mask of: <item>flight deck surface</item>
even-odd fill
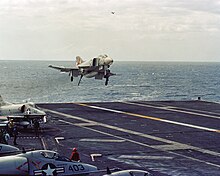
[[[22,130],[18,139],[18,147],[54,150],[65,156],[70,156],[73,147],[77,147],[82,161],[96,166],[100,169],[112,168],[129,169],[139,169],[148,171],[154,175],[184,175],[199,176],[204,175],[209,176],[215,176],[220,175],[220,104],[211,102],[199,101],[140,101],[138,102],[106,102],[84,103],[59,103],[37,104],[49,115],[49,119],[48,123],[42,126],[39,137],[35,137],[34,131]]]

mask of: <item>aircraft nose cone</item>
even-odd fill
[[[105,61],[107,65],[111,65],[113,63],[113,59],[109,57],[105,59],[107,60]]]
[[[97,167],[92,165],[89,165],[89,171],[97,171]]]

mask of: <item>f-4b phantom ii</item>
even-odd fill
[[[39,122],[46,122],[46,113],[35,106],[35,104],[31,103],[14,104],[6,102],[2,99],[1,94],[0,96],[0,123],[4,123],[11,119],[13,120],[16,125],[25,127],[25,128],[30,125],[33,124],[33,120],[35,119]]]
[[[116,74],[111,73],[109,68],[112,63],[113,63],[113,59],[109,57],[106,55],[101,55],[99,56],[94,58],[87,61],[83,61],[83,59],[79,56],[76,57],[76,67],[65,67],[61,66],[49,65],[49,67],[59,70],[62,72],[69,72],[69,76],[71,77],[71,81],[73,81],[73,77],[77,77],[80,76],[80,78],[78,84],[79,85],[81,80],[83,77],[84,76],[88,78],[96,77],[94,78],[97,79],[101,79],[106,78],[105,85],[108,85],[109,77]]]

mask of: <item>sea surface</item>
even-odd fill
[[[61,73],[57,70],[52,69],[47,66],[50,64],[68,66],[74,66],[75,62],[65,61],[0,61],[0,93],[6,101],[15,103],[28,101],[37,103],[54,102],[91,102],[114,101],[137,101],[141,100],[145,101],[164,100],[176,100],[180,101],[187,100],[196,100],[199,96],[203,100],[215,102],[220,102],[220,63],[190,63],[168,62],[114,62],[110,71],[118,75],[110,77],[109,86],[104,86],[105,80],[96,80],[93,78],[83,78],[79,87],[77,86],[78,78],[75,78],[73,82],[70,81],[70,77],[65,73]]]

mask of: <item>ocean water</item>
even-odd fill
[[[112,101],[137,101],[142,100],[146,101],[159,100],[194,100],[200,97],[204,100],[209,101],[220,102],[220,63],[189,63],[167,62],[114,62],[110,70],[118,75],[110,77],[109,86],[104,85],[105,80],[94,80],[94,78],[83,78],[79,87],[77,86],[78,78],[75,78],[73,82],[70,82],[70,77],[66,74],[47,67],[50,64],[68,66],[74,66],[75,62],[65,61],[0,61],[0,93],[6,101],[15,103],[29,101],[38,103],[51,102],[89,102]]]

